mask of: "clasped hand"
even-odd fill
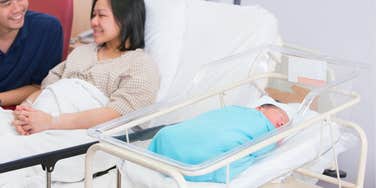
[[[16,129],[19,134],[24,135],[28,135],[32,134],[46,130],[48,130],[52,128],[53,121],[53,117],[50,115],[42,111],[38,110],[35,109],[30,106],[20,104],[22,105],[17,106],[13,113],[14,113],[14,119],[12,123],[12,124]]]

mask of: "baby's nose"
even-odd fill
[[[277,127],[280,127],[284,125],[284,123],[285,122],[281,121],[277,123]]]

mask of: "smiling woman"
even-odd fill
[[[106,53],[110,49],[117,49],[118,53],[130,50],[135,50],[138,48],[142,48],[145,46],[144,37],[145,9],[144,4],[139,2],[130,0],[120,1],[94,0],[91,15],[92,15],[91,26],[94,32],[94,39],[96,43],[101,45],[100,53],[98,57],[102,58],[101,53]]]
[[[95,0],[93,10],[92,8],[91,26],[93,30],[94,38],[95,42],[102,45],[101,49],[114,47],[112,48],[117,49],[120,45],[120,28],[118,22],[116,21],[114,16],[112,12],[111,6],[107,0],[103,1],[99,0],[101,1],[96,1]]]

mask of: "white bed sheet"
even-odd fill
[[[230,187],[243,188],[258,187],[278,177],[288,174],[291,170],[302,166],[302,165],[314,160],[316,158],[319,151],[327,151],[331,144],[330,131],[330,127],[317,125],[309,128],[301,132],[293,138],[289,139],[283,144],[264,158],[255,163],[237,177],[230,182]],[[128,188],[163,188],[167,187],[172,188],[177,187],[173,179],[151,170],[125,160],[120,166],[123,176],[123,183]],[[336,142],[335,146],[337,155],[342,152],[347,148],[349,138],[356,141],[356,137],[339,126],[335,125],[333,128],[334,139]],[[331,161],[332,153],[328,152],[321,157],[319,161],[310,165],[310,170],[315,170],[320,173],[324,169],[329,167]],[[225,188],[226,184],[210,183],[199,183],[187,182],[188,187],[193,188],[199,188],[203,187],[208,188]],[[148,142],[137,143],[145,148],[148,144]],[[320,130],[323,134],[323,140],[320,141]],[[316,114],[313,112],[309,112],[308,116]],[[320,147],[320,142],[324,145]]]
[[[97,177],[93,179],[93,188],[116,188],[116,180],[117,174],[115,169],[112,170],[108,172],[110,173]],[[62,182],[53,182],[52,187],[55,188],[83,188],[84,186],[84,182],[82,179],[82,181],[70,183]]]
[[[38,133],[27,136],[18,135],[10,124],[10,122],[13,118],[12,112],[0,109],[0,123],[4,128],[0,134],[0,147],[1,151],[5,151],[5,154],[0,155],[0,163],[4,163],[31,156],[70,147],[95,141],[95,139],[87,135],[87,130],[82,129],[78,130],[51,130]],[[41,93],[33,105],[34,108],[39,109],[51,114],[56,115],[63,113],[68,113],[100,107],[107,103],[108,99],[105,95],[92,85],[84,81],[75,79],[63,79],[51,85]],[[42,183],[46,176],[39,165],[31,167],[0,174],[0,187],[42,187],[46,184]],[[54,181],[72,182],[82,180],[84,176],[84,156],[80,155],[72,158],[61,160],[56,164],[52,179]],[[100,154],[94,158],[102,163],[96,163],[95,171],[101,171],[107,169],[115,164],[113,159],[110,155],[104,154]],[[22,183],[18,179],[23,179]]]

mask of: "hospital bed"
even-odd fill
[[[267,44],[281,44],[277,22],[273,15],[264,9],[258,6],[246,7],[234,6],[197,0],[145,0],[147,11],[146,34],[146,48],[158,65],[161,73],[162,81],[158,101],[174,100],[179,101],[188,96],[211,87],[216,81],[209,83],[202,87],[194,89],[189,88],[191,82],[202,77],[195,73],[202,69],[209,62],[229,56]],[[89,141],[91,142],[75,143],[70,147],[50,151],[29,156],[16,160],[0,164],[0,174],[11,171],[41,164],[46,173],[46,181],[47,187],[51,187],[51,183],[59,181],[72,174],[66,174],[61,179],[58,166],[63,159],[72,158],[85,153],[88,147],[98,141]],[[134,128],[129,135],[129,141],[135,141],[144,140],[151,137],[158,129],[146,129]],[[256,67],[251,74],[261,73],[264,67],[261,63],[260,67]],[[166,119],[155,120],[155,124],[167,124]],[[237,17],[237,22],[227,18]],[[191,91],[182,95],[183,91]],[[119,138],[128,139],[124,137],[120,135]],[[96,176],[103,172],[96,172]],[[222,29],[225,24],[227,29]],[[222,79],[228,81],[232,79]],[[153,107],[150,107],[151,112]]]
[[[187,93],[186,99],[154,105],[134,113],[129,117],[125,117],[115,122],[109,123],[90,129],[88,134],[99,139],[99,143],[92,145],[87,152],[86,165],[85,187],[92,187],[92,159],[98,151],[105,152],[125,160],[118,163],[123,181],[119,181],[127,187],[256,187],[286,186],[291,187],[319,187],[297,178],[298,174],[335,184],[341,187],[363,187],[367,148],[367,141],[361,128],[356,124],[336,117],[344,110],[348,109],[359,101],[359,97],[356,93],[346,90],[348,83],[356,77],[356,71],[348,62],[287,47],[269,46],[251,50],[204,66],[194,79],[191,88],[182,92]],[[149,142],[139,142],[133,143],[126,137],[125,141],[118,139],[112,135],[124,134],[128,136],[128,131],[134,126],[144,126],[157,127],[161,125],[171,125],[191,118],[206,111],[229,105],[238,105],[254,107],[260,102],[256,99],[267,94],[264,89],[268,86],[286,90],[293,85],[309,88],[309,92],[296,104],[289,104],[292,109],[293,118],[288,125],[258,140],[248,143],[212,160],[196,165],[189,165],[149,152],[145,148]],[[361,151],[359,155],[358,169],[356,182],[352,183],[341,180],[339,176],[335,178],[321,175],[322,170],[332,167],[339,174],[337,155],[355,143],[360,144]],[[229,165],[239,159],[273,143],[278,145],[276,149],[260,158],[238,177],[230,180],[229,175]],[[296,81],[292,77],[292,72],[295,68],[297,61],[307,67],[311,66],[316,67],[325,66],[323,75],[324,82],[319,83],[303,80]],[[227,168],[227,184],[207,183],[195,183],[185,181],[184,176],[195,176],[205,174],[221,168]],[[254,68],[259,64],[275,67],[273,71],[253,75]],[[239,75],[246,75],[243,79]]]

